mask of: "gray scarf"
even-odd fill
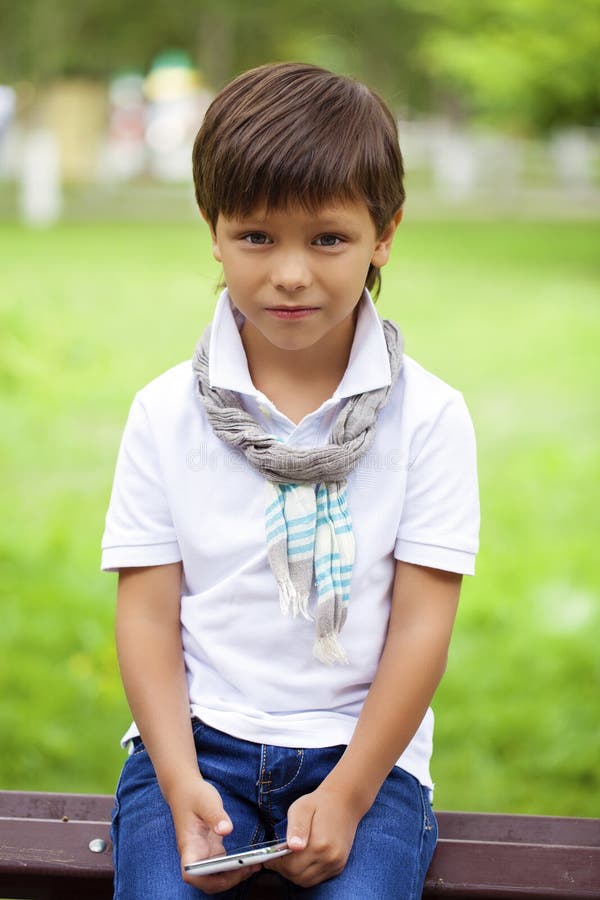
[[[391,371],[390,385],[350,397],[337,416],[327,445],[321,448],[307,449],[290,446],[265,431],[243,407],[238,392],[211,386],[209,380],[210,324],[195,348],[192,366],[198,377],[198,391],[209,421],[217,437],[243,452],[250,465],[266,478],[266,525],[269,562],[278,584],[282,611],[308,616],[308,600],[314,577],[317,589],[317,601],[315,656],[326,663],[348,661],[337,637],[346,619],[354,548],[351,524],[346,502],[346,478],[373,443],[378,415],[388,401],[401,369],[403,356],[403,338],[397,325],[389,320],[382,320]],[[302,528],[301,548],[295,535],[296,519]],[[309,531],[313,536],[307,543],[306,536]]]

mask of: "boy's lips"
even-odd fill
[[[318,311],[319,307],[301,306],[283,306],[270,307],[266,308],[266,311],[279,318],[286,319],[295,319],[307,317]]]

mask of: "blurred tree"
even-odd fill
[[[311,0],[289,6],[273,0],[217,0],[129,0],[126,5],[117,0],[27,0],[22,3],[0,0],[0,54],[4,80],[29,79],[37,83],[59,75],[81,75],[105,77],[122,68],[147,69],[154,55],[167,47],[178,47],[192,54],[210,85],[218,88],[239,71],[271,60],[304,59],[356,74],[402,105],[418,108],[426,103],[428,78],[416,53],[421,28],[419,12],[387,0],[371,0],[368,7],[360,0],[324,3]]]
[[[127,5],[115,0],[28,0],[22,3],[0,0],[0,50],[5,78],[27,78],[37,82],[56,76],[67,75],[106,76],[119,68],[139,67],[145,69],[154,55],[172,44],[196,51],[196,31],[194,27],[200,9],[208,4],[185,0],[171,0],[167,4],[156,0],[128,0]]]
[[[556,0],[480,0],[475,4],[468,0],[395,0],[403,6],[412,2],[428,20],[420,47],[422,63],[443,89],[446,102],[461,108],[463,113],[523,130],[546,131],[559,126],[600,124],[600,0],[579,0],[575,3],[561,3]]]
[[[146,71],[156,53],[173,46],[187,51],[197,62],[209,85],[217,88],[238,72],[264,62],[285,59],[304,59],[362,77],[382,93],[400,112],[440,110],[456,115],[474,115],[522,129],[597,123],[600,111],[600,0],[584,0],[568,5],[551,0],[370,0],[367,5],[363,0],[306,0],[288,5],[275,0],[130,0],[125,5],[119,0],[0,0],[0,80],[29,79],[37,83],[59,75],[109,76],[119,69],[135,67]]]

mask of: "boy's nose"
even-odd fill
[[[271,280],[274,287],[280,290],[291,292],[300,290],[309,286],[312,280],[310,270],[306,262],[300,255],[294,254],[288,254],[279,258],[274,263],[271,275]]]

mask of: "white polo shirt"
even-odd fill
[[[316,623],[300,618],[280,614],[277,585],[268,563],[265,533],[263,480],[238,451],[220,441],[213,432],[201,404],[190,359],[170,369],[140,390],[133,400],[120,447],[102,546],[102,570],[183,562],[181,622],[191,713],[217,729],[250,741],[298,748],[348,744],[377,667],[386,634],[396,560],[472,575],[478,544],[479,511],[474,432],[462,395],[405,355],[401,375],[378,421],[373,446],[348,478],[348,502],[357,546],[348,615],[341,637],[351,664],[326,666],[312,657]],[[292,445],[305,448],[326,445],[335,418],[348,397],[390,384],[390,371],[382,323],[367,292],[360,303],[356,331],[347,370],[333,396],[295,425],[251,381],[239,330],[244,319],[224,291],[217,304],[211,333],[209,377],[212,385],[240,392],[245,407],[266,429]],[[415,736],[397,763],[432,788],[429,765],[432,748],[433,712],[428,710]],[[134,724],[125,738],[138,733]]]

